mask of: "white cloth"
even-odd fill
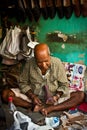
[[[19,97],[24,100],[28,102],[32,102],[31,101],[27,96],[22,93],[21,92],[19,88],[11,88],[11,91],[14,92],[15,96],[18,97]]]

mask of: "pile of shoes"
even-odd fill
[[[55,16],[57,12],[59,18],[63,18],[65,16],[67,19],[71,17],[73,12],[74,12],[77,17],[79,17],[81,14],[83,17],[87,17],[87,0],[1,0],[0,3],[0,12],[2,17],[7,16],[13,18],[11,17],[15,17],[16,18],[18,22],[25,22],[27,17],[31,22],[34,21],[38,22],[38,21],[41,15],[42,16],[45,20],[49,18],[53,19]]]
[[[62,128],[64,130],[78,130],[76,129],[82,130],[86,130],[87,128],[87,115],[84,114],[78,111],[72,114],[71,114],[68,112],[64,111],[63,114],[62,116],[61,114]]]

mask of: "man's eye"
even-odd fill
[[[39,65],[41,65],[41,63],[36,63]]]

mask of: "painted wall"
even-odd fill
[[[49,46],[51,50],[51,53],[53,56],[61,58],[62,61],[64,61],[76,63],[81,63],[87,65],[87,17],[81,17],[83,16],[77,17],[73,14],[71,18],[70,19],[62,18],[64,19],[59,19],[57,15],[56,15],[54,19],[51,19],[45,20],[41,17],[38,22],[39,23],[30,23],[30,26],[33,26],[35,29],[37,42],[38,40],[41,43],[46,42]],[[64,35],[68,37],[68,38],[65,42],[61,37],[58,41],[58,38],[56,32],[58,33],[58,31],[62,31],[60,32],[64,34]],[[53,33],[54,35],[51,34]]]
[[[70,19],[66,19],[66,18],[59,19],[57,15],[56,15],[54,19],[47,18],[49,19],[45,20],[41,16],[38,22],[34,22],[30,23],[27,18],[26,23],[22,23],[19,25],[29,25],[29,26],[34,28],[36,39],[38,42],[42,43],[44,42],[48,44],[50,48],[51,52],[51,55],[58,57],[63,61],[75,63],[81,63],[87,65],[87,17],[79,16],[81,17],[76,17],[73,13]],[[64,39],[58,37],[59,32],[60,32],[65,36],[67,37],[67,40],[64,41]],[[13,21],[15,24],[15,20],[14,19],[10,21]]]

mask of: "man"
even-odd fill
[[[47,45],[47,44],[42,43],[37,45],[36,45],[34,49],[34,57],[29,60],[25,65],[22,73],[20,77],[19,84],[22,93],[24,93],[30,99],[31,99],[34,106],[34,111],[39,111],[39,109],[42,113],[42,114],[46,115],[51,112],[54,111],[58,111],[68,109],[72,107],[74,107],[79,104],[84,100],[84,92],[79,91],[70,93],[68,85],[68,83],[66,75],[65,70],[61,61],[59,60],[61,59],[55,58],[50,56],[50,51],[48,46]],[[46,93],[45,89],[42,88],[45,86],[47,86],[47,88],[50,94],[49,94],[51,98],[47,98],[45,104],[52,104],[45,106],[43,103],[43,98],[47,96]],[[62,98],[62,102],[61,100]],[[58,102],[59,100],[59,104]],[[52,100],[49,100],[50,99]]]

